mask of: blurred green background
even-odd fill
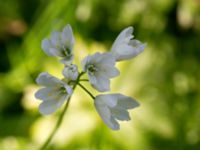
[[[72,98],[69,109],[62,125],[48,149],[63,150],[160,150],[200,150],[200,71],[199,67],[200,63],[200,0],[0,0],[0,150],[36,150],[45,140],[54,126],[57,118],[61,111],[60,110],[54,114],[46,117],[42,116],[38,113],[38,106],[40,102],[34,98],[34,92],[39,88],[35,83],[35,79],[40,72],[46,71],[58,77],[61,77],[61,71],[63,67],[56,58],[46,56],[41,49],[41,39],[48,37],[53,30],[61,30],[68,23],[72,25],[76,40],[76,45],[74,49],[75,57],[75,62],[80,65],[80,61],[88,54],[91,54],[97,51],[104,51],[109,50],[113,42],[122,29],[128,26],[134,26],[134,36],[143,42],[147,42],[147,47],[144,52],[135,58],[129,61],[121,62],[117,64],[121,71],[121,75],[112,80],[112,92],[119,92],[133,97],[139,101],[141,106],[135,110],[131,110],[131,116],[132,120],[128,122],[121,122],[121,131],[113,131],[106,127],[97,113],[89,96],[77,88],[75,93]]]

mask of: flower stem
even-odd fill
[[[65,105],[64,109],[60,115],[56,124],[56,125],[51,133],[45,142],[40,149],[43,150],[45,150],[51,141],[56,132],[60,126],[63,120],[63,118],[67,109],[69,105],[70,100],[71,96],[67,101],[66,105]]]
[[[78,81],[83,81],[88,82],[90,80],[86,79],[81,79]]]
[[[51,141],[57,131],[61,124],[63,120],[65,114],[68,108],[71,97],[71,95],[67,100],[67,102],[64,108],[64,109],[60,115],[57,121],[56,125],[51,133],[45,142],[41,147],[40,150],[45,150]],[[76,81],[75,80],[76,84],[75,83],[73,87],[72,87],[73,89],[74,91],[77,85],[78,84],[79,84],[80,77],[84,74],[84,72],[80,72],[82,73],[79,73],[79,75]]]
[[[89,94],[92,99],[96,99],[95,98],[92,93],[87,90],[82,84],[78,83],[77,83],[85,92]]]

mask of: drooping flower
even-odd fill
[[[117,120],[126,121],[130,120],[130,117],[128,112],[127,109],[132,109],[139,106],[139,104],[137,101],[130,97],[122,95],[123,94],[108,94],[104,95],[100,95],[96,96],[94,103],[96,109],[99,114],[104,122],[107,126],[114,130],[119,130],[120,128],[119,124],[117,121]]]
[[[110,91],[110,78],[117,77],[115,76],[119,75],[119,71],[115,67],[115,59],[111,53],[97,53],[88,56],[82,61],[83,71],[88,73],[89,81],[94,88],[100,92]]]
[[[141,53],[144,49],[146,45],[146,44],[139,41],[140,40],[133,39],[134,36],[132,35],[133,31],[133,27],[127,27],[120,33],[114,42],[111,49],[111,53],[113,54],[116,59],[116,61],[120,61],[130,59],[136,56]]]
[[[71,87],[61,80],[60,80],[53,76],[45,72],[43,72],[38,76],[36,80],[37,84],[44,86],[44,87],[40,89],[35,93],[35,97],[38,99],[42,100],[42,102],[39,107],[39,110],[41,114],[46,115],[50,114],[54,112],[59,108],[60,108],[65,101],[70,97],[73,91]]]
[[[66,68],[64,68],[62,74],[63,72],[63,74],[67,80],[76,80],[78,76],[78,70],[77,65],[73,64],[69,65],[64,67]]]
[[[63,30],[62,32],[52,32],[51,37],[52,38],[48,39],[47,38],[42,41],[42,48],[47,55],[52,56],[57,56],[61,58],[61,63],[66,64],[66,65],[71,63],[73,59],[73,47],[75,43],[75,39],[74,38],[72,29],[70,25],[68,24]]]

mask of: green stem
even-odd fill
[[[41,147],[40,150],[45,150],[51,141],[57,131],[61,124],[63,120],[65,114],[69,105],[70,99],[71,101],[71,95],[68,99],[63,111],[62,112],[59,117],[55,126],[53,130],[45,142]],[[76,84],[74,84],[73,88],[73,92],[74,91],[76,87],[79,82],[80,78],[84,73],[85,72],[81,72],[78,77],[76,81],[75,80]]]
[[[96,99],[95,98],[92,93],[87,90],[82,84],[78,83],[77,83],[85,92],[89,94],[92,99]]]
[[[90,80],[86,79],[81,79],[78,81],[84,81],[88,82]]]
[[[69,105],[70,99],[71,97],[68,99],[63,111],[59,117],[57,122],[56,125],[51,133],[45,142],[40,149],[43,150],[45,150],[51,141],[56,132],[60,126],[63,120],[63,118],[67,109]]]

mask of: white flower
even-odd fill
[[[130,97],[125,96],[121,94],[109,94],[105,95],[100,95],[96,96],[94,103],[95,106],[97,111],[103,120],[105,124],[109,127],[114,130],[119,130],[120,127],[118,122],[116,121],[119,120],[123,121],[126,120],[126,121],[130,120],[130,117],[128,112],[127,109],[131,109],[139,106],[139,103]]]
[[[50,114],[54,112],[60,107],[61,107],[64,102],[71,96],[73,89],[64,82],[49,74],[45,72],[43,72],[38,76],[36,80],[37,84],[44,86],[44,87],[40,89],[35,93],[35,97],[38,99],[42,100],[42,102],[39,107],[39,110],[41,114],[46,115]]]
[[[67,80],[76,80],[78,76],[78,69],[76,65],[74,64],[70,64],[72,65],[65,66],[65,68],[63,70],[63,74]]]
[[[120,33],[114,42],[111,49],[111,53],[115,56],[116,60],[119,61],[123,60],[130,59],[136,56],[143,51],[146,45],[147,44],[142,43],[138,40],[133,39],[134,36],[132,35],[133,31],[133,27],[127,27]]]
[[[95,54],[87,56],[82,62],[83,70],[87,73],[89,77],[89,81],[94,88],[100,92],[110,91],[110,78],[117,77],[115,76],[119,75],[119,71],[115,68],[115,59],[112,55],[111,53],[95,53]]]
[[[47,55],[52,56],[56,56],[61,57],[61,62],[64,64],[70,64],[72,62],[73,58],[73,52],[72,52],[74,44],[75,44],[75,40],[74,38],[72,29],[70,25],[68,24],[63,30],[62,32],[52,32],[51,37],[50,39],[44,39],[42,42],[42,48]]]

